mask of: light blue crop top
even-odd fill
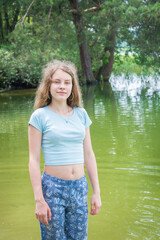
[[[66,117],[55,113],[46,106],[34,111],[31,116],[28,124],[30,124],[39,130],[42,134],[42,150],[45,162],[45,165],[65,165],[83,163],[84,161],[83,145],[83,141],[85,136],[85,128],[88,128],[92,122],[84,108],[77,107],[73,107],[73,115]]]

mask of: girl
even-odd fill
[[[44,68],[42,80],[36,92],[35,106],[35,110],[30,118],[28,131],[29,137],[29,169],[31,181],[33,188],[36,205],[35,214],[40,223],[41,235],[41,240],[67,240],[71,239],[80,240],[87,240],[88,210],[87,200],[88,184],[84,172],[84,164],[85,166],[94,191],[91,200],[91,210],[90,214],[94,215],[98,214],[101,206],[100,191],[95,156],[92,150],[89,127],[92,122],[84,108],[81,105],[81,94],[75,66],[72,62],[54,60]],[[40,164],[41,146],[43,152],[45,163],[43,174],[41,178]]]

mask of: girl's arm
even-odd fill
[[[86,130],[86,133],[84,141],[84,161],[86,169],[92,185],[93,190],[93,194],[91,200],[91,210],[90,214],[93,215],[95,215],[99,213],[101,206],[100,190],[98,178],[97,167],[95,156],[93,151],[92,148],[90,134],[89,126]]]
[[[41,147],[42,133],[34,127],[31,125],[30,124],[28,129],[29,145],[29,171],[35,199],[36,205],[36,211],[35,209],[36,218],[41,222],[47,225],[50,225],[48,224],[47,215],[50,220],[51,218],[51,212],[49,207],[47,203],[45,202],[42,191],[41,178],[40,163]]]

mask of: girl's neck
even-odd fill
[[[63,102],[59,103],[58,101],[58,104],[55,100],[53,103],[52,101],[49,105],[52,110],[53,111],[57,113],[60,113],[65,114],[71,111],[70,106],[66,103],[68,102]]]

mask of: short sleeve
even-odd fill
[[[85,109],[83,109],[84,113],[85,123],[85,128],[88,128],[92,123],[92,122],[88,114]]]
[[[28,125],[31,125],[38,129],[40,132],[43,132],[43,126],[40,114],[41,113],[37,111],[39,110],[37,110],[33,112],[28,123]]]

